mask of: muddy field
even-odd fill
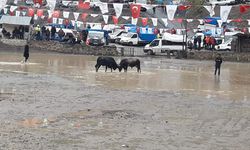
[[[103,67],[97,74],[94,69],[96,57],[92,56],[65,55],[61,54],[32,52],[29,64],[21,64],[22,52],[0,52],[0,121],[1,125],[0,132],[0,149],[76,149],[122,149],[163,150],[167,149],[196,150],[206,149],[211,150],[250,150],[250,93],[250,64],[224,62],[222,68],[221,77],[213,76],[213,61],[196,61],[178,60],[162,58],[140,58],[142,63],[142,73],[138,74],[134,68],[126,73],[116,71],[105,73]],[[117,62],[122,58],[116,57]]]

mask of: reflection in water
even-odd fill
[[[142,63],[142,73],[138,74],[135,68],[130,70],[130,68],[127,73],[121,72],[120,74],[117,70],[114,72],[104,72],[104,68],[100,68],[100,72],[96,73],[94,67],[96,61],[96,57],[92,56],[71,55],[55,54],[31,53],[30,62],[29,64],[22,64],[18,61],[22,58],[22,53],[6,52],[0,52],[0,70],[5,71],[28,73],[53,74],[74,78],[82,81],[86,84],[93,85],[101,85],[113,88],[133,90],[151,90],[174,91],[180,91],[191,92],[195,94],[203,94],[210,98],[214,95],[226,97],[233,99],[246,99],[250,96],[248,92],[250,89],[250,65],[242,63],[223,63],[222,65],[220,77],[213,75],[214,67],[213,61],[201,61],[179,60],[160,58],[140,58]],[[117,62],[122,59],[117,57]]]

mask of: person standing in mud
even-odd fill
[[[25,46],[23,55],[25,59],[24,60],[25,64],[28,60],[29,56],[29,47],[27,43]]]
[[[215,70],[214,75],[216,75],[218,69],[218,75],[220,75],[220,70],[222,62],[222,59],[221,54],[217,54],[219,55],[215,58]]]

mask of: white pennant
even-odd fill
[[[7,14],[8,10],[7,8],[4,8],[4,14]]]
[[[163,33],[164,29],[160,28],[162,29],[159,29],[161,34]]]
[[[193,19],[187,19],[187,22],[193,22]]]
[[[199,23],[202,24],[204,23],[203,19],[198,19]]]
[[[34,14],[34,20],[38,20],[38,18],[37,14]]]
[[[108,4],[106,3],[98,3],[98,5],[102,13],[103,14],[108,13]]]
[[[250,27],[248,27],[248,31],[250,34]]]
[[[166,18],[162,18],[162,20],[164,23],[165,27],[169,26],[168,25],[168,19]]]
[[[221,27],[223,22],[221,21],[223,20],[217,20],[219,27]]]
[[[18,0],[14,0],[14,4],[16,4],[17,6]]]
[[[94,18],[98,16],[98,14],[90,14],[90,16],[94,17]]]
[[[63,11],[63,17],[65,18],[69,18],[69,12],[65,11]]]
[[[57,24],[57,18],[53,18],[53,23],[56,24]]]
[[[72,25],[75,26],[76,22],[77,21],[71,20]]]
[[[214,16],[215,14],[214,10],[215,6],[216,5],[212,5],[210,6],[204,6],[204,8],[206,8],[210,15],[210,17]]]
[[[105,24],[109,24],[108,23],[109,16],[107,15],[103,15],[103,17]]]
[[[136,25],[138,20],[138,18],[133,18],[132,16],[131,23],[131,24]]]
[[[61,18],[58,19],[58,24],[63,24],[63,19]]]
[[[76,21],[78,20],[79,14],[78,12],[74,12],[73,14]]]
[[[20,16],[20,11],[16,11],[16,16]]]
[[[222,22],[226,22],[232,7],[233,6],[220,6],[220,15]]]
[[[15,11],[17,8],[17,6],[11,6],[10,9],[11,12]]]
[[[248,21],[248,25],[250,26],[250,20],[246,20]]]
[[[22,11],[22,16],[26,16],[26,12],[24,11]]]
[[[81,26],[83,23],[84,22],[78,21],[76,23],[78,28],[81,27]]]
[[[127,20],[131,17],[128,16],[122,16],[123,19]]]
[[[57,0],[45,0],[47,1],[47,5],[48,5],[50,10],[54,10]]]
[[[167,15],[169,20],[173,20],[174,19],[175,13],[177,9],[177,5],[166,5]]]
[[[157,24],[158,18],[151,18],[153,25],[153,26],[157,26]]]
[[[115,10],[116,14],[116,17],[119,18],[122,12],[123,8],[123,4],[121,3],[114,3],[113,6]]]
[[[48,12],[48,17],[51,18],[52,16],[52,11],[50,10],[46,11]]]

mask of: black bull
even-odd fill
[[[132,68],[135,67],[137,68],[137,72],[141,72],[140,64],[140,60],[136,58],[124,58],[126,59],[122,59],[119,65],[119,70],[120,72],[123,68],[125,73],[126,71],[127,73],[127,68],[130,67]]]
[[[96,71],[97,72],[99,71],[97,70],[101,67],[99,66],[104,66],[106,67],[105,69],[105,73],[107,70],[107,68],[110,68],[112,73],[113,68],[115,71],[118,67],[119,69],[119,67],[114,59],[115,58],[109,57],[98,57],[97,60],[97,64],[95,65]]]

